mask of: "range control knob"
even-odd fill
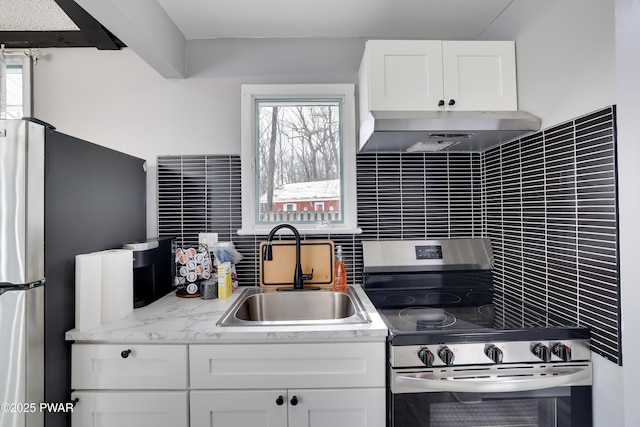
[[[566,362],[570,362],[571,360],[571,349],[570,347],[566,345],[561,343],[558,343],[553,346],[552,350],[553,354],[560,358],[564,361]]]
[[[419,350],[417,354],[419,358],[426,367],[432,367],[433,365],[434,360],[434,356],[432,352],[426,347],[424,347]]]
[[[498,346],[494,345],[490,345],[485,349],[485,353],[495,364],[499,364],[503,362],[503,352]]]
[[[454,362],[455,356],[452,350],[450,349],[446,346],[442,347],[438,350],[438,355],[439,357],[446,366],[452,366]]]
[[[534,346],[532,350],[533,354],[543,361],[544,362],[550,362],[551,360],[551,349],[547,346],[541,343],[539,343]]]

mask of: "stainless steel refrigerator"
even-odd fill
[[[0,426],[13,427],[36,426],[43,425],[43,415],[38,406],[44,400],[44,199],[44,126],[30,126],[28,121],[0,121],[0,376],[0,404],[5,405],[0,411]],[[28,407],[21,406],[30,403],[35,404],[38,408]]]
[[[65,427],[70,425],[70,414],[42,411],[39,404],[43,402],[60,403],[70,400],[70,344],[64,340],[64,333],[75,326],[75,255],[118,247],[124,242],[146,239],[146,173],[144,160],[57,132],[53,127],[35,119],[22,120],[0,120],[0,404],[6,404],[0,411],[0,427]]]

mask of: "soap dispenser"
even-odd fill
[[[333,289],[337,292],[347,292],[347,275],[341,246],[339,244],[336,248],[336,254],[334,274],[335,272]]]

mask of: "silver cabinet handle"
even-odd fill
[[[591,378],[591,372],[587,369],[575,369],[570,371],[562,371],[547,375],[530,377],[516,376],[498,379],[492,378],[426,378],[418,374],[410,374],[398,375],[395,380],[398,385],[434,392],[440,391],[445,392],[479,392],[492,393],[525,391],[572,385]]]

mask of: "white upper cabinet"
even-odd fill
[[[370,111],[517,111],[515,48],[513,41],[456,41],[372,40],[367,42],[359,73],[360,93],[360,121]]]
[[[443,97],[443,74],[442,41],[400,41],[376,40],[366,42],[365,54],[360,70],[360,91],[364,91],[368,86],[369,101],[368,106],[370,110],[432,110],[437,109],[437,104]]]
[[[443,41],[444,92],[445,108],[454,111],[517,111],[517,95],[515,53],[515,46],[513,41]],[[451,106],[451,100],[455,101]]]

